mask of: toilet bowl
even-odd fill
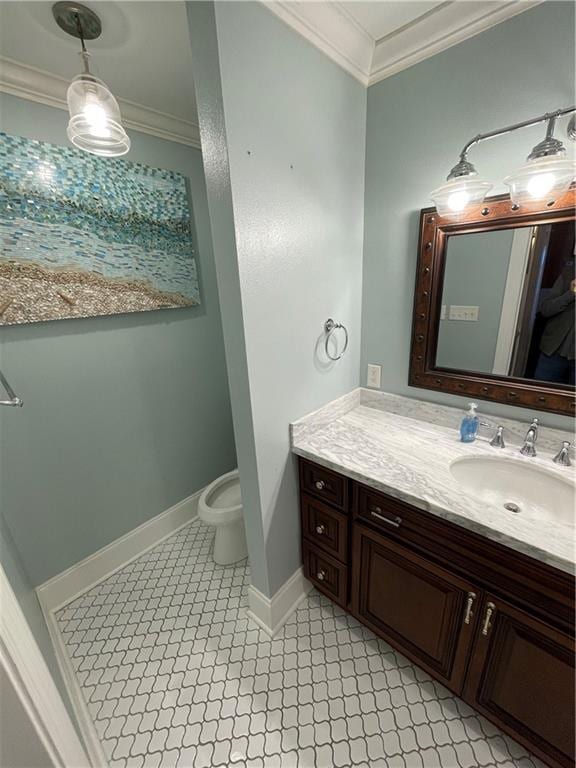
[[[198,515],[202,521],[215,528],[215,534],[213,554],[214,561],[220,565],[230,565],[246,558],[247,552],[240,484],[238,469],[221,476],[208,486],[201,495],[198,507]]]

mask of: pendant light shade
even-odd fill
[[[80,149],[97,155],[111,157],[125,155],[130,150],[130,140],[122,125],[120,111],[116,99],[105,84],[90,73],[84,73],[75,77],[67,90],[67,100],[70,117],[67,130],[67,134],[72,144]]]
[[[481,203],[492,187],[492,183],[479,179],[474,167],[465,157],[461,157],[460,161],[451,171],[446,182],[432,192],[430,196],[436,207],[439,215],[446,218],[457,218],[466,210],[468,206]]]
[[[114,157],[126,154],[130,148],[130,140],[122,124],[120,110],[117,101],[105,83],[90,72],[89,63],[89,54],[86,49],[85,40],[93,40],[100,36],[102,29],[100,19],[93,10],[70,0],[62,0],[54,4],[52,9],[55,20],[63,31],[80,40],[84,72],[73,79],[67,91],[67,100],[70,117],[67,130],[68,137],[74,146],[82,150],[99,156]]]
[[[553,136],[555,124],[555,118],[549,120],[545,139],[533,148],[524,166],[504,179],[504,183],[509,187],[512,202],[519,205],[530,202],[541,201],[548,203],[554,201],[566,191],[576,176],[576,166],[573,160],[567,157],[565,148],[561,142]]]

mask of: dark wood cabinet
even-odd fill
[[[358,524],[354,529],[353,563],[359,563],[353,574],[353,613],[368,626],[441,681],[445,686],[458,693],[462,690],[468,655],[472,643],[479,595],[477,587],[404,547]]]
[[[554,768],[574,767],[574,577],[552,567],[311,462],[300,460],[302,543],[305,574],[319,590],[352,612],[354,616]]]
[[[464,697],[469,703],[552,765],[567,768],[573,765],[574,746],[574,642],[572,638],[491,595],[486,595],[483,602],[481,617],[465,686]]]

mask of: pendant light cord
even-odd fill
[[[81,54],[83,62],[84,68],[84,74],[91,74],[89,68],[89,54],[86,49],[82,25],[80,17],[78,13],[76,13],[75,16],[78,36],[81,42]]]

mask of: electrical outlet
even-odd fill
[[[469,306],[451,305],[449,309],[449,319],[459,321],[469,321],[474,322],[478,321],[479,313],[479,306]]]
[[[367,387],[372,388],[379,389],[381,386],[381,366],[374,364],[368,364],[367,369]]]

